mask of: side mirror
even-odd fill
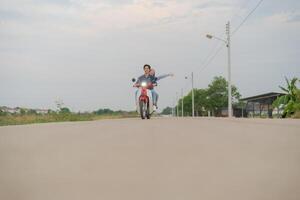
[[[136,79],[134,78],[132,78],[132,82],[136,82]]]

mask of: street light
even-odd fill
[[[225,43],[228,51],[228,117],[231,118],[232,116],[232,92],[231,75],[231,54],[230,50],[231,46],[230,37],[230,23],[229,21],[226,25],[226,31],[227,37],[225,41],[224,39],[208,34],[205,36],[209,39],[213,39],[213,38],[221,41]]]
[[[194,76],[193,71],[191,75],[192,87],[192,117],[196,116],[195,115],[195,105],[194,90]]]
[[[176,91],[176,98],[177,102],[176,106],[177,104],[176,109],[177,109],[176,116],[179,117],[179,101],[178,94]]]
[[[192,71],[191,75],[191,79],[192,89],[192,117],[196,116],[195,115],[195,106],[194,99],[195,101],[194,94],[194,75]],[[186,79],[188,79],[187,75],[185,78]]]
[[[214,37],[212,35],[208,34],[205,36],[209,39],[212,39]]]
[[[183,108],[184,104],[183,102],[184,98],[183,93],[183,87],[181,90],[181,94],[182,102],[181,100],[182,106],[182,111],[181,109],[182,113],[182,117],[184,117],[184,106]]]
[[[208,34],[205,36],[209,39],[214,39],[212,38],[225,42],[227,45],[227,41],[223,39],[216,36],[215,36]]]

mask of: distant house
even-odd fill
[[[245,109],[233,106],[232,112],[234,117],[239,117],[237,118],[245,117],[246,115],[246,113]],[[220,117],[227,117],[228,115],[228,109],[229,108],[225,107],[223,108],[222,108],[221,112],[216,116]]]
[[[31,111],[33,111],[37,113],[38,114],[46,114],[48,113],[48,109],[32,109],[22,108],[18,107],[12,108],[6,106],[2,106],[1,108],[0,106],[0,110],[2,110],[4,112],[12,114],[20,114],[22,109],[24,111],[26,112],[24,113],[27,113]]]
[[[241,101],[247,102],[246,103],[245,110],[247,114],[248,117],[253,117],[257,116],[261,117],[263,116],[271,118],[273,117],[273,113],[274,111],[279,113],[279,111],[275,111],[272,105],[275,100],[279,97],[284,95],[286,95],[282,93],[270,92],[272,93],[268,93],[254,96],[241,99]]]
[[[21,112],[21,108],[17,107],[16,108],[12,108],[5,106],[4,106],[0,108],[2,111],[7,113],[14,114],[19,114]]]
[[[47,114],[48,113],[48,109],[35,109],[36,113],[39,114]]]

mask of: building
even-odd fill
[[[250,117],[257,117],[255,116],[263,117],[267,117],[272,118],[274,109],[272,105],[275,100],[279,97],[284,95],[286,95],[282,93],[270,92],[272,93],[268,93],[254,96],[241,99],[242,102],[243,100],[246,104],[245,109],[245,116]],[[277,113],[279,113],[279,110],[276,110]]]
[[[46,109],[35,109],[36,113],[39,114],[48,114],[48,111],[50,110]]]
[[[2,110],[4,112],[12,114],[20,114],[21,110],[22,109],[18,107],[14,108],[11,108],[6,106],[2,106],[1,108],[0,106],[0,110]]]
[[[0,110],[6,113],[13,114],[21,114],[21,111],[27,113],[32,113],[31,111],[33,111],[33,113],[39,114],[46,114],[48,113],[48,109],[34,109],[22,108],[18,107],[12,108],[6,106],[2,106],[1,108],[0,106]]]

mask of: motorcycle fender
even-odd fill
[[[153,113],[153,103],[152,94],[151,90],[147,90],[147,95],[149,99],[149,109],[150,113]],[[136,100],[135,99],[136,103],[136,109],[138,113],[139,114],[140,114],[139,103],[139,99],[141,95],[141,93],[142,93],[140,89],[137,91]]]

